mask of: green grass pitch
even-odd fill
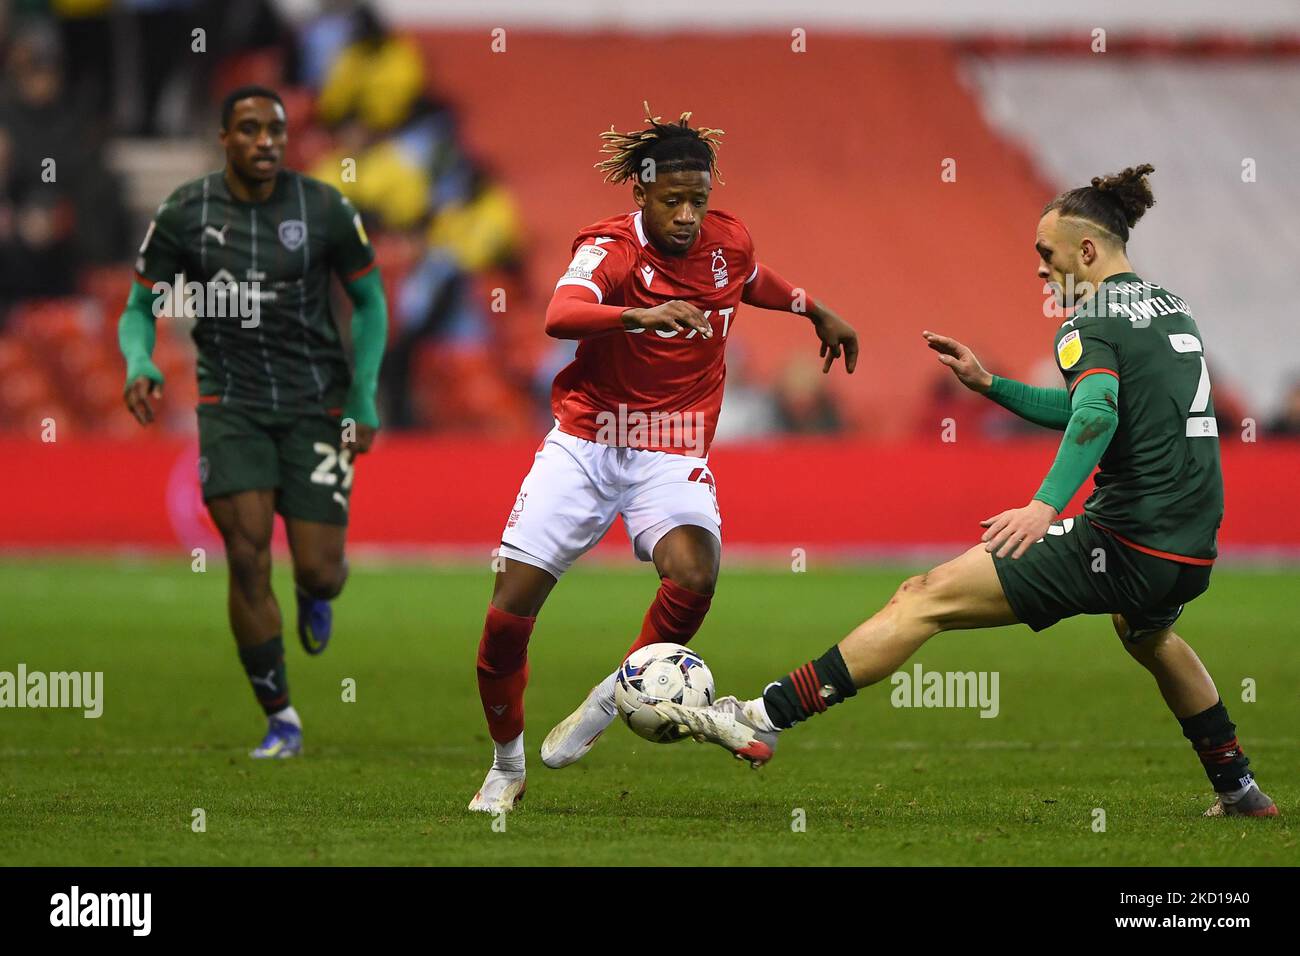
[[[1295,646],[1294,574],[1222,570],[1179,626],[1213,673],[1261,781],[1283,810],[1275,820],[1202,819],[1211,797],[1198,763],[1147,674],[1127,657],[1104,618],[1076,618],[1036,636],[1023,627],[939,636],[915,657],[927,670],[998,671],[1001,713],[985,720],[974,710],[893,708],[885,684],[785,735],[774,763],[755,773],[712,746],[646,744],[617,724],[584,761],[561,772],[544,769],[536,753],[542,737],[616,661],[636,630],[655,585],[649,568],[578,568],[558,586],[533,635],[527,735],[531,771],[527,799],[499,833],[488,818],[464,810],[491,758],[472,667],[491,579],[488,568],[435,569],[411,564],[360,564],[336,608],[335,642],[321,658],[309,659],[297,646],[286,563],[276,561],[293,699],[305,722],[307,755],[299,760],[256,764],[245,755],[264,729],[225,626],[225,568],[193,574],[187,560],[126,562],[7,558],[0,562],[0,669],[104,671],[104,713],[97,721],[68,710],[0,710],[0,842],[8,865],[510,864],[1296,865],[1300,856],[1292,815],[1300,811],[1300,657]],[[887,599],[905,569],[819,567],[814,560],[806,574],[728,567],[697,646],[713,669],[721,693],[749,694],[826,648]],[[356,681],[356,702],[342,701],[344,679]],[[191,829],[195,807],[206,812],[206,832]],[[1255,681],[1257,701],[1241,701],[1246,678]],[[1105,811],[1105,832],[1092,829],[1097,808]]]

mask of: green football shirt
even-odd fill
[[[1188,563],[1208,563],[1217,556],[1217,532],[1223,516],[1223,490],[1217,427],[1202,337],[1186,303],[1176,295],[1130,272],[1109,277],[1056,333],[1054,354],[1070,391],[1086,376],[1096,374],[1114,374],[1119,380],[1119,425],[1100,462],[1093,493],[1084,504],[1084,512],[1094,523],[1141,550]]]
[[[244,202],[231,195],[221,170],[179,186],[160,207],[146,234],[136,265],[137,278],[147,285],[184,283],[189,292],[187,313],[196,317],[192,335],[198,349],[198,377],[201,400],[281,412],[311,412],[342,407],[351,376],[329,300],[331,272],[350,282],[374,266],[374,254],[356,210],[334,187],[292,171],[281,170],[269,199],[256,203]]]

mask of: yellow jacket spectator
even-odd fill
[[[428,237],[430,245],[447,249],[464,270],[474,272],[499,264],[510,257],[519,247],[521,240],[520,222],[516,205],[507,190],[495,183],[486,183],[466,201],[448,204],[438,211],[430,227]]]
[[[326,123],[335,124],[350,115],[354,115],[375,131],[391,130],[407,119],[424,86],[423,64],[418,50],[412,42],[404,38],[379,36],[360,40],[346,47],[330,69],[317,106],[319,115]]]
[[[402,146],[397,140],[386,140],[366,149],[356,160],[356,181],[344,181],[342,174],[344,155],[343,150],[326,154],[309,174],[335,186],[362,211],[377,216],[386,228],[401,229],[411,226],[427,213],[430,203],[431,178],[428,174]]]

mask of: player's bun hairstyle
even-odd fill
[[[594,165],[605,173],[604,182],[620,183],[644,176],[649,182],[652,175],[685,171],[709,172],[717,177],[716,155],[722,130],[701,127],[693,128],[688,125],[692,112],[682,112],[677,124],[663,124],[660,116],[652,116],[647,101],[645,106],[647,128],[621,133],[613,127],[599,136],[604,142],[600,150],[610,157]]]
[[[1094,177],[1089,186],[1069,190],[1048,203],[1043,211],[1043,215],[1056,208],[1061,216],[1084,219],[1111,233],[1123,243],[1127,242],[1130,230],[1155,202],[1147,176],[1155,170],[1151,164],[1142,164],[1111,175]]]
[[[222,99],[221,112],[221,129],[228,130],[234,107],[237,102],[249,98],[267,98],[279,103],[283,109],[284,104],[280,96],[276,91],[262,85],[243,85],[232,90]]]

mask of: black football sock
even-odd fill
[[[826,654],[788,674],[785,678],[768,686],[762,696],[769,719],[777,729],[785,729],[856,694],[857,690],[838,647],[833,645]]]
[[[239,656],[258,702],[268,716],[282,710],[290,705],[282,638],[277,636],[270,640],[255,646],[238,648]]]
[[[1249,769],[1249,760],[1239,746],[1234,726],[1221,700],[1203,712],[1179,720],[1185,737],[1191,742],[1199,757],[1214,790],[1219,793],[1232,793],[1248,785],[1254,776]]]

